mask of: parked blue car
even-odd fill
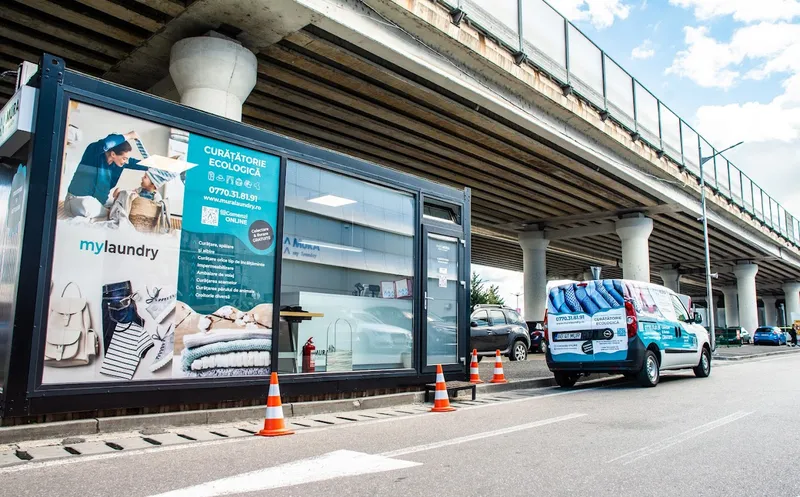
[[[778,327],[759,327],[755,332],[753,336],[753,345],[770,344],[778,346],[787,344],[785,333]]]

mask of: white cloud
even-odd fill
[[[693,8],[695,17],[701,21],[723,16],[731,16],[737,21],[749,23],[749,22],[791,20],[795,17],[800,16],[800,0],[669,0],[669,4],[685,8]]]
[[[743,27],[736,30],[728,43],[718,41],[710,36],[708,27],[684,27],[686,49],[678,52],[671,66],[665,73],[689,78],[702,87],[728,89],[734,85],[742,76],[737,67],[746,59],[763,63],[760,67],[747,73],[745,77],[752,79],[762,79],[776,72],[800,72],[800,56],[800,24],[776,23],[761,23]]]
[[[800,1],[748,0],[744,2],[733,0],[670,0],[672,4],[696,8],[695,14],[702,19],[730,14],[739,21],[752,23],[738,26],[728,41],[717,40],[712,37],[707,27],[684,27],[686,48],[678,53],[667,73],[685,77],[704,87],[727,89],[744,80],[761,80],[771,77],[782,76],[781,93],[769,99],[756,90],[748,101],[719,106],[701,106],[696,113],[696,125],[699,132],[713,144],[722,147],[744,139],[745,144],[725,155],[792,214],[800,214],[800,194],[796,187],[800,170],[800,23],[776,22],[752,22],[769,19],[789,19],[800,14]]]
[[[651,40],[647,39],[640,45],[636,47],[632,50],[631,57],[635,59],[647,59],[651,58],[655,55],[655,51],[652,47],[652,43]]]
[[[623,3],[623,0],[551,0],[549,3],[557,10],[573,22],[590,22],[595,28],[600,29],[607,28],[613,25],[616,18],[623,20],[627,18],[631,9],[630,5]]]

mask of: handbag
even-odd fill
[[[82,295],[79,287],[73,282],[69,282],[64,286],[60,297],[51,297],[50,310],[45,348],[45,363],[50,366],[61,367],[67,367],[87,365],[91,362],[91,358],[99,354],[99,340],[96,333],[91,327],[91,319],[87,301]],[[71,285],[77,289],[78,296],[66,296],[67,290]]]

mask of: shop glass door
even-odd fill
[[[425,249],[427,264],[427,276],[425,282],[423,311],[426,325],[424,354],[426,366],[447,365],[459,364],[459,341],[458,332],[460,325],[459,296],[464,292],[459,278],[462,250],[461,238],[428,232],[425,241]]]

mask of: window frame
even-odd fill
[[[496,326],[510,324],[507,319],[505,312],[501,309],[488,309],[490,324],[491,322],[491,326]],[[495,317],[492,315],[496,313],[502,316],[502,322],[495,322]]]

